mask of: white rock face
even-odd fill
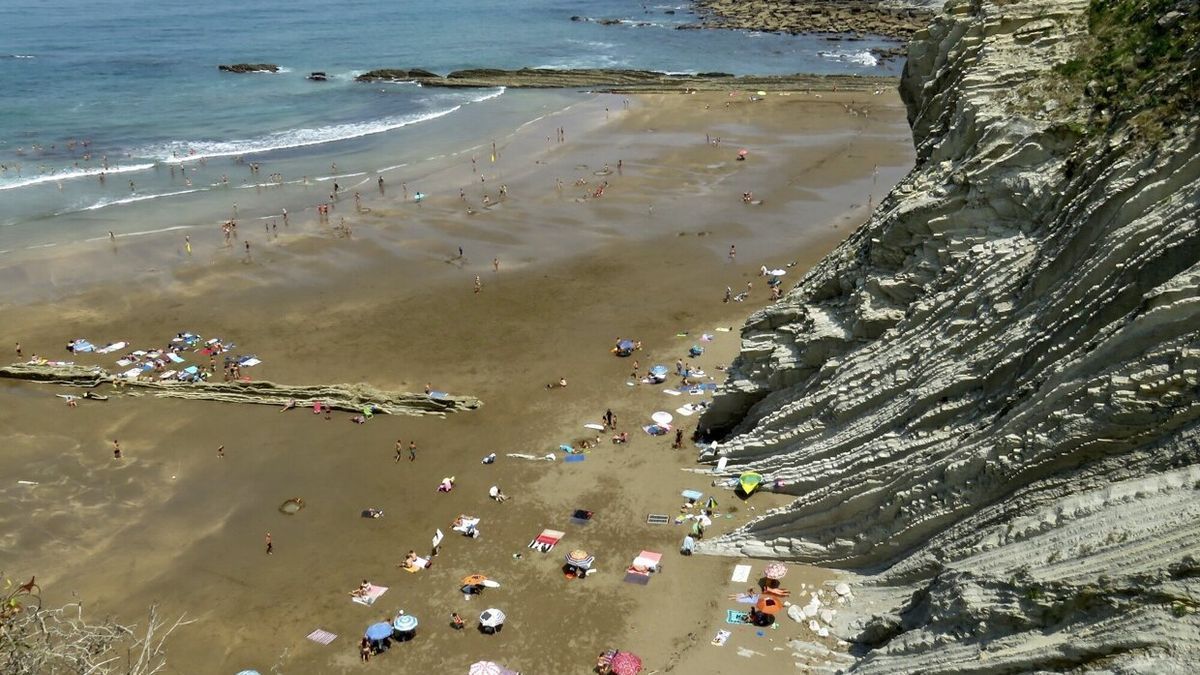
[[[943,16],[913,40],[902,86],[918,155],[916,168],[884,199],[869,221],[803,279],[781,302],[753,314],[742,331],[742,352],[700,426],[722,431],[730,477],[751,468],[796,500],[725,536],[701,543],[700,550],[825,564],[863,573],[832,621],[834,634],[856,643],[857,673],[1003,672],[1103,668],[1118,672],[1193,672],[1200,658],[1200,142],[1200,120],[1183,117],[1151,143],[1130,123],[1082,135],[1073,126],[1081,112],[1055,98],[1052,67],[1073,57],[1086,27],[1087,0],[950,0]],[[818,609],[810,604],[802,609],[813,631]]]

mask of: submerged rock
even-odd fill
[[[279,71],[279,66],[275,64],[263,63],[256,64],[244,63],[236,64],[223,64],[218,66],[219,70],[224,72],[239,73],[246,73],[265,72],[274,73]]]

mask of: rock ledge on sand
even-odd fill
[[[444,416],[448,412],[478,408],[483,404],[475,397],[448,395],[435,398],[421,393],[383,391],[364,384],[305,385],[284,385],[262,380],[245,382],[198,382],[127,380],[97,367],[66,365],[14,364],[0,367],[0,377],[42,383],[91,388],[105,384],[114,385],[109,393],[133,396],[146,392],[158,397],[283,406],[294,400],[297,407],[310,407],[319,402],[335,410],[358,413],[370,406],[374,413],[385,414]]]

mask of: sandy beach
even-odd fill
[[[263,360],[245,375],[284,383],[366,383],[388,390],[433,389],[478,396],[484,406],[442,418],[377,416],[361,425],[300,410],[122,396],[67,408],[57,387],[0,381],[0,427],[9,443],[0,458],[0,555],[10,576],[37,575],[49,607],[81,598],[90,614],[138,622],[153,602],[164,615],[195,618],[169,642],[171,671],[324,673],[383,668],[454,673],[483,658],[525,673],[589,673],[599,652],[618,647],[640,654],[648,672],[723,673],[751,664],[757,672],[796,672],[787,640],[809,630],[785,617],[760,638],[750,626],[725,626],[728,595],[752,585],[729,582],[735,559],[678,555],[685,525],[647,525],[647,513],[678,515],[684,489],[697,489],[721,502],[710,534],[724,531],[785,500],[765,493],[743,502],[698,473],[694,446],[671,450],[672,437],[643,434],[651,413],[710,397],[665,395],[662,386],[629,385],[633,361],[671,367],[695,343],[706,351],[692,362],[720,384],[745,316],[770,301],[760,266],[786,267],[785,288],[864,220],[869,209],[912,164],[904,107],[895,92],[771,92],[759,102],[742,95],[588,95],[499,139],[479,138],[476,153],[429,162],[406,176],[408,200],[397,177],[378,190],[371,176],[344,191],[326,223],[299,209],[287,224],[245,220],[228,248],[219,228],[182,232],[74,244],[8,258],[0,272],[0,343],[14,362],[14,350],[114,368],[114,355],[68,355],[62,345],[74,338],[160,347],[180,331],[227,339]],[[365,627],[402,609],[421,619],[416,638],[360,664],[356,645]],[[597,434],[582,425],[597,422],[608,408],[631,442],[613,446],[606,431],[580,464],[509,458],[508,453],[542,455]],[[663,570],[643,586],[622,582],[626,566],[643,549],[663,553]],[[579,581],[563,578],[563,554],[577,547],[596,555],[597,573]],[[431,568],[412,574],[396,567],[410,549],[425,556],[439,527],[447,536]],[[796,593],[834,578],[829,570],[793,568],[785,584]],[[488,606],[504,609],[509,621],[496,636],[473,631],[473,619]],[[458,591],[460,577],[483,573],[503,584],[469,600]],[[390,589],[369,608],[353,603],[347,595],[363,578]],[[545,527],[567,533],[547,555],[525,547]],[[460,513],[480,517],[480,538],[465,538],[449,528]],[[645,348],[624,360],[608,352],[618,336],[641,340]],[[417,442],[417,459],[394,460],[396,440]],[[289,497],[303,497],[306,507],[293,516],[277,509]],[[327,646],[304,639],[318,627],[339,636]],[[727,286],[737,294],[753,284],[746,302],[721,302]],[[575,508],[596,513],[586,527],[568,521]],[[708,645],[721,627],[734,631],[725,647]],[[448,627],[452,611],[467,619],[467,631]],[[457,478],[448,495],[434,490],[445,475]],[[503,487],[507,503],[488,499],[491,485]],[[382,519],[359,517],[367,507],[384,510]],[[112,439],[120,439],[123,460],[112,459]],[[695,424],[676,414],[689,437]]]

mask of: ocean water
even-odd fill
[[[407,84],[355,83],[356,74],[378,67],[418,67],[440,72],[469,67],[629,67],[679,72],[891,74],[899,66],[876,63],[867,51],[883,39],[835,43],[815,36],[783,36],[740,31],[675,31],[674,26],[695,20],[686,3],[536,0],[409,0],[402,2],[279,0],[182,2],[171,0],[149,3],[108,0],[41,0],[35,3],[0,3],[0,247],[5,252],[104,233],[136,231],[149,211],[129,209],[155,203],[163,227],[179,220],[166,214],[189,214],[188,221],[216,218],[216,205],[204,208],[204,199],[220,190],[248,186],[243,160],[264,166],[249,185],[281,172],[287,180],[323,180],[343,171],[368,176],[462,149],[570,99],[555,93],[519,94],[502,90],[442,90]],[[230,74],[217,71],[218,63],[271,62],[283,68],[276,74]],[[388,150],[345,169],[332,167],[336,157],[363,150],[367,144],[385,144]],[[575,15],[627,20],[617,27],[569,20]],[[304,77],[315,69],[329,73],[329,82],[311,82]]]

